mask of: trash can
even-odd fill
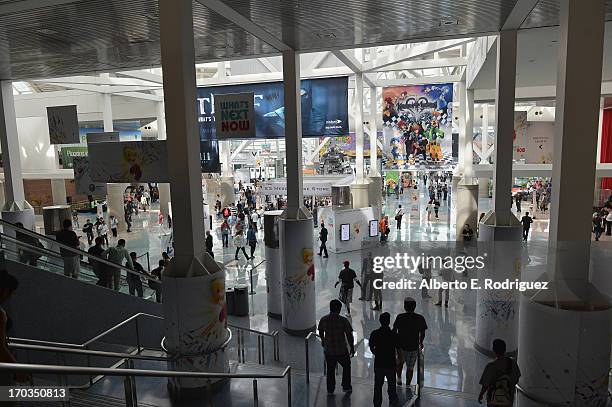
[[[234,289],[232,288],[227,288],[225,293],[226,295],[226,300],[227,312],[230,316],[235,314],[235,296]]]
[[[234,288],[234,315],[239,316],[245,316],[249,315],[249,307],[248,296],[249,298],[248,290],[248,285],[236,285]]]

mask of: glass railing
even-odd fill
[[[80,281],[155,301],[157,297],[156,290],[161,291],[161,282],[146,272],[147,264],[144,265],[144,272],[139,272],[105,259],[106,253],[102,253],[100,257],[78,249],[64,245],[47,236],[36,233],[0,219],[0,225],[3,230],[0,234],[0,249],[5,259],[40,269],[78,279]]]

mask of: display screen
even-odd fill
[[[341,241],[349,241],[350,239],[350,224],[341,224]]]
[[[270,138],[284,138],[285,134],[284,99],[284,91],[283,82],[269,82],[213,87],[198,87],[196,105],[198,117],[200,140],[216,140],[216,133],[214,111],[214,94],[220,94],[250,92],[254,92],[255,108],[256,137],[261,139]],[[335,136],[344,135],[349,132],[348,115],[348,77],[342,77],[301,80],[301,101],[302,137]]]
[[[378,236],[378,221],[376,220],[370,220],[369,223],[369,235],[370,237],[374,237]]]

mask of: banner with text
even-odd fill
[[[256,137],[254,105],[254,92],[244,92],[242,93],[219,94],[214,100],[216,135],[218,140],[229,139],[239,139],[252,138]]]
[[[123,142],[92,143],[88,145],[90,165],[90,175],[92,180],[97,182],[118,183],[145,182],[169,182],[168,175],[167,146],[165,139],[157,141]]]
[[[90,165],[88,157],[74,157],[73,162],[74,176],[76,191],[78,194],[102,196],[107,194],[107,188],[106,183],[93,182],[90,175]]]
[[[331,196],[332,192],[331,183],[303,183],[303,194],[306,196]],[[261,194],[266,195],[287,195],[287,187],[286,182],[273,181],[271,182],[263,182],[261,185]]]

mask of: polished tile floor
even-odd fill
[[[352,360],[352,373],[355,391],[349,396],[339,395],[327,397],[322,373],[323,357],[320,345],[314,339],[310,344],[310,385],[305,385],[305,339],[283,334],[279,321],[267,317],[265,270],[262,232],[254,261],[234,260],[234,248],[222,249],[220,242],[220,234],[216,223],[214,252],[216,258],[227,265],[227,286],[249,284],[255,293],[250,296],[250,313],[248,317],[230,317],[230,323],[266,332],[280,330],[281,363],[272,363],[272,342],[265,341],[266,361],[270,368],[291,365],[295,372],[294,387],[294,406],[371,406],[371,384],[373,380],[373,359],[368,347],[368,338],[371,332],[378,327],[378,312],[371,310],[371,304],[356,300],[360,295],[355,292],[351,320],[357,342],[357,354]],[[460,392],[463,396],[458,398],[447,394],[427,394],[420,405],[441,406],[471,406],[479,389],[478,383],[482,369],[490,359],[476,351],[473,346],[476,326],[476,295],[474,291],[456,291],[451,294],[449,309],[435,306],[437,293],[429,292],[435,298],[423,298],[419,290],[385,291],[383,297],[383,311],[391,312],[392,318],[402,311],[404,297],[411,296],[417,300],[417,311],[425,317],[429,327],[425,341],[425,385],[428,389]],[[409,251],[418,252],[439,243],[455,240],[453,200],[442,202],[439,218],[427,221],[424,209],[426,204],[424,192],[421,188],[420,212],[409,213],[408,195],[386,197],[383,211],[390,216],[391,230],[388,243],[373,250],[374,255],[392,255]],[[169,233],[157,224],[157,210],[153,209],[135,216],[134,232],[119,235],[128,240],[127,247],[140,255],[149,252],[150,266],[154,268],[168,244]],[[315,256],[316,278],[316,314],[318,319],[327,313],[329,301],[338,297],[338,292],[334,285],[344,260],[348,259],[359,274],[363,252],[358,251],[340,254],[330,253],[329,259]],[[214,399],[214,405],[237,406],[252,405],[252,383],[248,380],[234,380]],[[533,226],[530,238],[534,244],[529,257],[531,266],[545,264],[545,247],[548,231],[548,221],[538,219]],[[142,382],[141,401],[162,406],[170,405],[165,388],[165,381],[146,380]],[[259,383],[260,404],[268,406],[285,406],[285,383],[265,383]],[[121,381],[106,379],[95,386],[102,391],[123,392]],[[246,362],[257,362],[256,338],[247,334]],[[405,216],[402,228],[397,230],[393,216],[398,204],[402,204],[409,215]],[[479,212],[486,212],[490,206],[490,198],[479,201]],[[403,276],[420,283],[420,274],[409,274]],[[233,342],[229,350],[232,359],[237,359]],[[389,271],[389,277],[399,278],[399,271]],[[317,230],[313,228],[313,239],[317,237]],[[401,395],[406,402],[404,389]]]

